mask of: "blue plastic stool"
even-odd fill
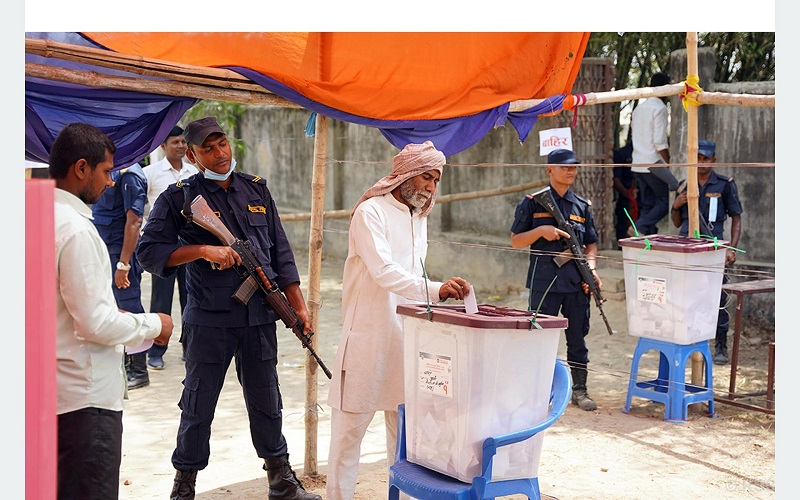
[[[663,403],[665,407],[665,418],[666,422],[681,423],[687,421],[688,405],[701,402],[708,402],[709,416],[715,419],[712,366],[712,360],[709,344],[707,340],[687,345],[679,344],[640,337],[633,356],[626,403],[622,411],[629,414],[632,397],[639,397]],[[705,363],[705,386],[701,387],[686,384],[686,365],[692,353],[699,351],[703,355]],[[658,375],[656,379],[645,381],[637,381],[640,357],[650,350],[657,350],[660,355]]]

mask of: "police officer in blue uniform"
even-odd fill
[[[698,165],[697,169],[698,185],[698,206],[700,217],[700,236],[723,240],[724,227],[727,217],[731,217],[730,246],[737,247],[740,239],[742,206],[738,196],[738,190],[733,177],[722,176],[712,170],[712,166],[716,161],[716,144],[709,140],[700,140],[698,144]],[[722,290],[715,340],[715,354],[713,359],[715,364],[725,364],[729,362],[727,347],[727,333],[729,328],[730,318],[725,306],[729,295]],[[685,179],[680,185],[672,206],[671,219],[675,227],[680,227],[679,235],[688,236],[688,204]],[[727,248],[726,254],[725,267],[729,268],[736,261],[736,251]],[[728,276],[723,274],[723,284],[728,282]]]
[[[235,268],[242,260],[232,248],[222,245],[214,235],[187,219],[193,198],[201,194],[235,238],[250,241],[250,250],[261,263],[266,274],[282,290],[310,334],[311,323],[299,283],[299,274],[273,199],[263,178],[234,171],[235,163],[227,137],[213,116],[190,122],[185,128],[184,135],[188,145],[187,158],[199,168],[199,173],[170,187],[159,196],[153,206],[140,243],[139,255],[143,268],[156,275],[166,278],[185,262],[188,299],[182,318],[184,323],[181,339],[185,349],[185,371],[184,388],[179,405],[182,411],[176,446],[171,459],[176,470],[171,499],[194,499],[196,472],[206,467],[210,456],[209,443],[214,412],[229,364],[234,357],[238,379],[243,389],[253,444],[268,474],[270,500],[321,500],[321,496],[306,492],[289,464],[286,440],[282,432],[282,401],[278,383],[277,362],[276,312],[256,295],[245,306],[231,297],[243,280]]]
[[[112,287],[117,306],[123,310],[134,313],[143,313],[144,309],[141,300],[141,284],[142,268],[137,258],[136,249],[142,223],[142,218],[147,197],[147,181],[141,166],[136,164],[129,167],[114,171],[111,175],[114,185],[105,190],[97,202],[92,206],[93,222],[107,247],[114,275]],[[146,348],[144,352],[126,355],[125,364],[128,383],[127,388],[131,390],[149,385],[149,377],[146,361]]]
[[[560,312],[569,320],[566,332],[567,360],[570,365],[573,381],[572,402],[584,410],[596,410],[596,404],[588,395],[586,383],[589,358],[585,338],[589,331],[590,299],[587,285],[583,283],[577,266],[566,248],[568,260],[559,267],[553,257],[566,251],[562,238],[568,238],[570,234],[558,228],[555,218],[529,194],[517,204],[511,231],[511,245],[515,248],[531,247],[531,254],[525,287],[530,289],[530,308],[534,310],[541,304],[540,313],[555,316]],[[584,249],[587,261],[598,284],[602,289],[602,284],[595,270],[598,238],[592,214],[590,201],[575,194],[570,188],[577,177],[579,162],[573,150],[557,149],[548,154],[547,172],[550,178],[550,188],[557,205],[567,221],[571,222],[575,233]]]

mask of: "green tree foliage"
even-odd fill
[[[638,88],[649,86],[650,77],[657,72],[669,73],[670,53],[675,50],[686,48],[686,32],[592,32],[583,57],[611,57],[615,65],[615,89]],[[717,54],[717,66],[715,70],[715,81],[722,83],[745,81],[774,81],[775,71],[775,32],[699,32],[698,37],[698,47],[712,47]],[[622,106],[635,106],[630,103],[613,103],[613,111],[615,127],[615,147],[619,147],[618,140]]]
[[[244,141],[238,138],[240,134],[239,122],[247,107],[246,105],[242,104],[210,100],[202,100],[186,112],[179,123],[183,127],[190,122],[206,116],[214,116],[221,127],[226,133],[228,139],[231,144],[234,157],[240,164],[243,162],[246,151],[246,145]]]
[[[775,81],[775,32],[723,32],[721,33],[705,33],[698,37],[698,45],[713,48],[717,55],[718,62],[715,72],[715,82],[761,81]]]

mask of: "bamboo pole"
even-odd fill
[[[688,236],[693,237],[699,229],[699,221],[697,171],[697,166],[687,166],[687,194],[689,223],[688,228]],[[697,163],[698,147],[698,118],[697,107],[689,105],[687,109],[687,163],[692,165]],[[689,75],[698,75],[697,44],[697,32],[687,32],[687,71]]]
[[[699,229],[698,186],[697,173],[697,166],[687,166],[687,191],[689,226],[688,236],[693,237]],[[698,146],[698,113],[697,106],[688,105],[687,110],[687,163],[692,164],[697,164]],[[687,75],[698,75],[697,38],[697,32],[687,32],[686,42],[687,46]],[[697,350],[691,356],[691,383],[696,386],[702,386],[704,375],[704,356]],[[707,382],[712,385],[712,380]]]
[[[697,97],[699,104],[729,105],[736,106],[767,107],[775,107],[775,95],[736,94],[732,93],[709,92],[703,91]]]
[[[156,80],[109,75],[93,72],[72,70],[26,62],[25,69],[26,76],[100,88],[107,88],[154,94],[231,102],[254,105],[267,105],[298,108],[302,107],[278,95],[261,90],[242,90],[184,83],[174,81]]]
[[[589,93],[583,95],[586,99],[585,105],[593,105],[611,103],[650,97],[666,97],[680,94],[684,88],[682,82],[669,85],[665,85],[660,87],[651,87],[632,89],[625,89],[614,91]],[[510,102],[509,112],[516,112],[525,110],[539,104],[545,100],[541,99],[532,99],[530,100],[521,100]]]
[[[52,58],[56,58],[130,73],[204,85],[212,85],[217,87],[266,92],[264,88],[240,74],[228,69],[190,65],[169,61],[149,58],[48,40],[25,38],[26,53]]]
[[[651,97],[667,97],[679,95],[683,92],[684,86],[682,82],[658,87],[650,87],[583,94],[586,100],[583,106],[613,103]],[[735,94],[702,91],[696,98],[699,103],[704,104],[764,107],[775,107],[775,95]],[[540,104],[545,99],[516,100],[510,103],[509,112],[520,112]]]
[[[456,201],[460,201],[507,194],[543,187],[548,185],[548,181],[539,181],[516,185],[504,188],[500,188],[439,196],[435,199],[437,204],[448,203]],[[279,215],[281,222],[290,222],[308,220],[312,218],[312,213],[292,213]],[[348,218],[352,210],[345,210],[325,211],[323,214],[325,219],[335,219]]]
[[[318,335],[319,314],[321,303],[320,281],[323,240],[323,214],[326,183],[326,169],[328,126],[328,118],[318,113],[315,126],[314,159],[312,182],[311,226],[309,237],[308,284],[307,301],[314,334],[311,339],[311,346],[316,350]],[[318,475],[317,445],[318,427],[317,362],[306,352],[306,402],[305,425],[306,440],[304,470],[306,475],[314,476]]]

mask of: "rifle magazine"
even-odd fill
[[[250,299],[255,293],[259,288],[258,284],[255,279],[252,275],[248,275],[248,276],[236,290],[232,297],[240,303],[244,305],[248,303]]]

